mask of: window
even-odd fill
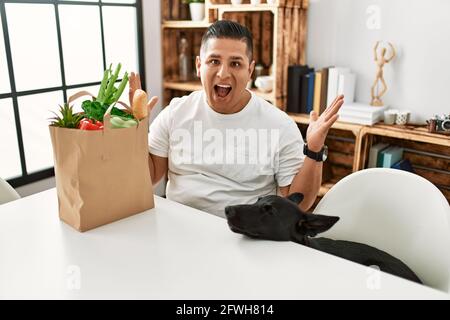
[[[122,70],[139,72],[144,80],[141,0],[107,0],[103,1],[87,0],[60,0],[36,1],[0,0],[0,160],[0,175],[15,187],[53,175],[53,156],[48,126],[52,111],[57,111],[60,105],[71,95],[80,90],[87,90],[96,96],[105,68],[111,64],[122,63]],[[121,99],[126,99],[126,89]],[[75,109],[80,110],[79,102]]]

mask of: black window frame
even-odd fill
[[[50,0],[44,1],[38,0],[0,0],[0,11],[5,50],[10,84],[10,93],[0,93],[0,99],[12,98],[18,146],[21,164],[22,175],[18,177],[12,178],[7,180],[14,188],[54,176],[54,167],[42,170],[29,174],[27,171],[24,147],[18,103],[18,97],[42,93],[58,91],[62,91],[64,100],[67,101],[67,90],[90,86],[99,85],[101,81],[86,83],[82,83],[71,85],[66,84],[62,45],[61,31],[59,17],[59,5],[70,5],[93,6],[99,7],[100,19],[101,41],[103,64],[103,69],[107,69],[104,31],[103,14],[103,7],[107,6],[130,7],[136,8],[138,58],[139,68],[138,72],[141,76],[141,82],[144,89],[145,87],[145,75],[143,29],[142,4],[142,0],[138,0],[134,3],[113,3],[106,1],[88,2]],[[61,80],[62,84],[61,86],[22,91],[18,92],[16,88],[12,58],[7,18],[5,7],[6,3],[25,4],[50,4],[54,5],[58,46],[60,61]]]

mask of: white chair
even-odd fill
[[[21,197],[20,196],[6,181],[1,178],[0,179],[0,205],[4,203],[19,199]]]
[[[449,292],[450,266],[450,207],[445,197],[431,182],[415,174],[395,169],[379,168],[374,168],[355,172],[339,181],[326,193],[317,206],[313,213],[336,216],[341,218],[332,229],[320,235],[338,240],[346,240],[364,243],[385,251],[406,263],[418,276],[424,284],[444,291]]]

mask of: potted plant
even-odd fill
[[[204,0],[183,0],[183,3],[188,4],[190,8],[191,20],[196,21],[200,21],[204,19],[205,17],[205,7]]]

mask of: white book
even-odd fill
[[[340,73],[339,75],[338,88],[338,93],[336,94],[340,95],[343,94],[344,96],[344,104],[346,105],[354,102],[355,91],[356,79],[356,75],[353,73]]]
[[[331,104],[338,94],[339,76],[340,74],[349,73],[351,69],[347,68],[339,67],[334,67],[329,69],[328,78],[327,100],[327,106],[330,106]]]
[[[364,125],[372,125],[378,122],[380,120],[375,121],[371,119],[367,118],[350,116],[343,116],[339,115],[339,121],[344,122],[359,124]]]
[[[380,121],[383,117],[385,112],[388,108],[387,106],[381,107],[376,107],[361,103],[353,103],[347,104],[342,106],[338,112],[340,119],[343,117],[349,117],[362,118],[371,120],[372,124]]]

